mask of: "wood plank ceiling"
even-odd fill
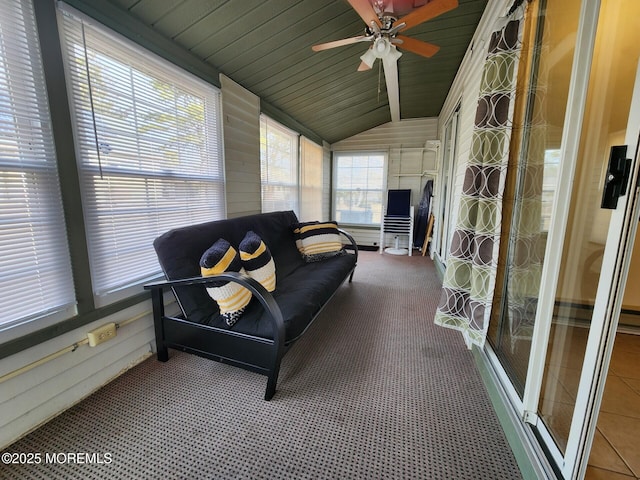
[[[332,143],[391,121],[384,80],[378,60],[371,71],[364,72],[355,71],[369,43],[358,43],[315,53],[311,49],[311,45],[363,34],[364,22],[345,0],[108,0],[113,4],[209,64],[230,78],[311,130],[327,142]],[[438,45],[442,48],[434,57],[425,58],[406,51],[398,62],[401,118],[437,117],[488,0],[459,0],[459,6],[451,11],[404,32],[408,36]]]

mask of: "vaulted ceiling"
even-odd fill
[[[391,121],[383,73],[379,69],[379,60],[370,71],[358,72],[360,57],[368,48],[369,43],[359,43],[319,52],[312,52],[311,45],[363,34],[365,24],[346,0],[106,0],[169,40],[182,47],[312,131],[327,142],[332,143]],[[401,118],[437,117],[488,0],[459,0],[459,7],[403,32],[407,36],[438,45],[442,48],[430,59],[406,51],[398,61]],[[424,5],[428,0],[402,0],[414,8]]]

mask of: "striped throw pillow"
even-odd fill
[[[329,222],[309,222],[297,224],[294,228],[294,233],[298,247],[304,259],[308,262],[313,262],[339,255],[344,253],[337,224],[334,220]]]
[[[236,323],[246,308],[251,299],[252,295],[250,291],[237,283],[229,281],[220,281],[207,288],[207,292],[217,303],[226,324],[231,327]],[[227,240],[219,239],[203,254],[200,260],[201,273],[204,277],[227,272],[235,272],[246,273],[242,265],[238,252],[231,246]]]
[[[240,257],[243,266],[248,275],[263,285],[267,291],[272,292],[276,289],[276,275],[275,264],[269,249],[259,235],[249,230],[239,245]]]

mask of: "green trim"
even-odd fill
[[[108,0],[65,0],[66,3],[105,26],[113,30],[139,45],[217,87],[221,86],[219,77],[220,73],[218,69],[203,61],[199,57],[168,39],[127,12]]]
[[[136,18],[125,10],[118,7],[108,0],[65,0],[65,2],[105,26],[115,31],[139,45],[217,87],[221,89],[220,71],[191,52],[185,49]],[[323,139],[316,133],[287,114],[260,98],[260,110],[273,119],[294,130],[320,145],[324,144]]]
[[[128,298],[89,312],[71,318],[7,342],[0,345],[0,360],[47,341],[51,339],[81,327],[87,324],[114,314],[120,311],[150,299],[150,293],[144,292]]]
[[[85,225],[82,207],[79,177],[72,124],[67,93],[67,87],[57,21],[56,0],[33,0],[41,47],[56,149],[56,153],[74,281],[78,315],[16,339],[0,344],[0,359],[10,356],[149,299],[149,293],[142,293],[101,308],[95,308],[91,278]],[[196,56],[160,34],[108,0],[66,0],[68,4],[107,27],[207,82],[220,88],[219,71]],[[276,108],[261,100],[261,108],[280,122],[323,146],[323,141],[317,134]]]
[[[494,409],[519,467],[524,480],[538,480],[542,478],[554,478],[540,475],[545,473],[541,464],[534,463],[533,459],[535,455],[529,446],[525,444],[526,432],[524,423],[520,420],[507,398],[489,362],[488,358],[480,348],[474,345],[472,351],[475,362],[491,401]]]
[[[340,223],[340,226],[348,227],[354,229],[361,230],[378,231],[379,233],[380,228],[380,224],[374,225],[373,225],[352,224],[344,222],[346,223]]]
[[[0,360],[68,332],[137,304],[150,298],[150,293],[144,292],[101,308],[95,307],[89,262],[89,254],[87,246],[86,227],[84,220],[74,138],[58,26],[56,18],[56,3],[52,0],[33,0],[46,84],[56,152],[57,163],[72,269],[78,315],[4,343],[0,344]]]
[[[58,172],[70,255],[77,307],[80,314],[86,313],[95,309],[86,234],[82,205],[79,175],[76,157],[73,131],[65,78],[64,66],[56,15],[56,6],[52,0],[34,0],[34,6],[41,51],[55,146]]]
[[[441,261],[438,255],[434,255],[434,264],[436,268],[436,273],[438,276],[441,282],[443,282],[445,273],[446,271],[446,267]]]
[[[328,212],[325,212],[326,217],[330,220],[334,220],[334,166],[334,156],[333,152],[329,149],[329,199]],[[323,146],[323,156],[324,154],[324,144]]]

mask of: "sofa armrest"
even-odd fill
[[[356,257],[356,261],[357,263],[358,253],[358,248],[356,243],[354,239],[349,233],[342,229],[338,228],[339,233],[345,236],[350,242],[352,248],[353,248]]]
[[[205,277],[193,277],[184,279],[172,280],[167,280],[148,284],[143,287],[147,290],[163,290],[164,288],[177,287],[196,285],[206,286],[215,282],[224,281],[231,281],[239,284],[251,291],[254,296],[258,299],[268,313],[272,323],[274,335],[274,342],[284,347],[285,337],[285,327],[283,317],[280,309],[272,294],[263,287],[259,282],[247,275],[235,272],[226,272]]]

